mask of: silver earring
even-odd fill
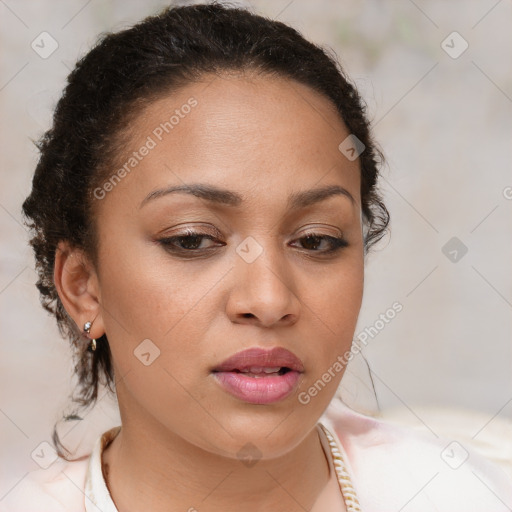
[[[90,345],[89,345],[87,350],[91,352],[94,352],[96,349],[96,339],[91,339]],[[90,321],[87,321],[84,325],[84,332],[88,334],[89,334],[92,324]]]

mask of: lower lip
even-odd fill
[[[249,403],[256,404],[270,404],[282,400],[292,393],[296,387],[300,377],[300,373],[296,371],[289,371],[282,375],[259,377],[250,377],[238,372],[215,372],[214,375],[217,380],[226,391],[237,398]]]

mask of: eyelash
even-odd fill
[[[213,241],[218,240],[213,236],[205,233],[190,231],[188,231],[184,234],[178,235],[158,240],[159,243],[163,245],[165,249],[171,252],[179,253],[183,254],[187,253],[192,257],[198,254],[215,249],[217,247],[211,247],[200,249],[186,249],[182,247],[177,247],[173,244],[177,242],[197,238],[202,239],[208,239]],[[348,242],[343,237],[335,237],[328,235],[316,233],[307,233],[307,234],[295,240],[315,239],[326,240],[331,243],[331,248],[323,251],[303,249],[304,250],[323,255],[328,255],[333,254],[348,246]],[[198,244],[200,245],[202,241]]]

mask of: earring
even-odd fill
[[[94,352],[96,349],[96,339],[91,339],[90,345],[88,346],[87,350],[90,352]],[[88,334],[89,334],[92,324],[90,321],[87,321],[84,325],[84,332]]]

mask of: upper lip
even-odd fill
[[[221,372],[249,369],[253,367],[271,368],[276,367],[285,367],[298,372],[304,372],[304,367],[302,361],[290,351],[281,347],[277,347],[267,350],[261,348],[255,347],[237,353],[227,359],[212,371]]]

